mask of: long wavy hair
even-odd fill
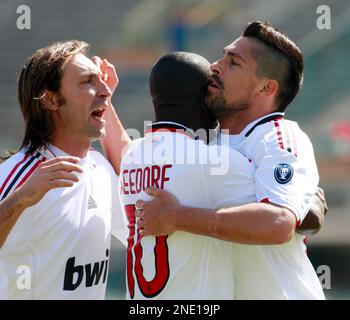
[[[67,59],[79,53],[86,54],[89,46],[86,42],[75,40],[56,42],[49,46],[38,50],[27,60],[21,71],[18,83],[18,99],[21,111],[24,119],[25,131],[23,139],[20,146],[20,149],[27,147],[26,153],[30,154],[38,148],[47,144],[55,129],[50,112],[44,105],[43,99],[47,91],[50,91],[59,94],[62,76],[62,67]]]

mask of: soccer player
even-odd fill
[[[84,42],[74,40],[65,42],[59,42],[37,51],[27,61],[21,72],[18,85],[18,97],[25,124],[25,134],[19,151],[0,165],[0,299],[104,299],[108,269],[111,231],[126,243],[117,192],[117,176],[109,163],[101,154],[90,148],[92,141],[104,135],[104,112],[111,103],[111,98],[118,81],[113,66],[104,60],[104,72],[91,60],[86,56],[88,45]]]
[[[203,134],[204,141],[198,140],[195,134],[199,129],[206,131],[216,128],[217,122],[211,113],[203,109],[201,103],[210,73],[210,63],[198,54],[179,52],[163,56],[153,67],[150,76],[150,88],[156,120],[145,132],[145,137],[134,141],[127,150],[122,160],[119,183],[120,187],[120,196],[126,223],[129,229],[127,256],[127,299],[234,299],[234,293],[232,245],[228,242],[180,231],[168,236],[152,237],[144,237],[140,235],[135,214],[135,203],[140,197],[146,199],[144,190],[151,185],[168,190],[181,199],[181,203],[191,206],[216,208],[228,203],[237,205],[256,201],[253,180],[254,166],[249,160],[233,149],[221,147],[219,151],[215,146],[207,146],[207,134]],[[228,161],[225,175],[212,174],[211,170],[217,166],[209,161],[216,152],[221,152],[218,162],[226,155]]]
[[[156,197],[150,203],[140,200],[136,205],[143,209],[138,211],[140,232],[143,236],[152,235],[170,235],[175,231],[184,231],[234,242],[236,299],[325,299],[316,274],[305,253],[304,236],[295,232],[297,227],[303,220],[310,207],[312,196],[316,192],[318,181],[318,174],[312,146],[306,134],[298,127],[297,123],[284,119],[284,111],[297,94],[301,86],[303,77],[303,56],[299,49],[291,40],[267,23],[256,21],[248,25],[242,36],[224,48],[224,57],[213,64],[205,104],[217,117],[221,128],[229,130],[230,145],[252,161],[256,167],[255,176],[255,190],[258,203],[221,209],[206,209],[190,206],[180,206],[176,199],[161,190],[150,190],[148,194]]]

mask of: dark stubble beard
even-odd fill
[[[219,93],[214,94],[208,91],[204,97],[203,103],[205,108],[209,110],[218,118],[225,116],[233,116],[244,110],[248,109],[248,103],[246,99],[233,103],[230,104],[226,101],[221,92]]]

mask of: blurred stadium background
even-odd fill
[[[80,39],[92,44],[90,54],[106,57],[116,65],[120,80],[120,84],[114,97],[114,104],[126,128],[135,128],[143,132],[143,120],[153,120],[151,102],[148,92],[148,73],[153,63],[164,53],[176,50],[192,51],[204,55],[212,62],[221,57],[223,47],[237,37],[250,20],[268,20],[290,36],[300,47],[305,55],[305,73],[304,88],[287,113],[288,118],[296,120],[313,141],[321,178],[320,185],[325,190],[329,207],[325,225],[319,234],[309,239],[308,254],[316,270],[321,265],[329,265],[331,272],[331,289],[324,290],[328,299],[350,299],[350,89],[350,2],[343,0],[322,1],[318,0],[187,0],[127,0],[73,0],[67,1],[35,0],[1,0],[0,5],[0,154],[6,149],[17,149],[23,133],[22,119],[16,99],[16,83],[19,72],[26,58],[37,49],[57,40]],[[123,249],[114,238],[111,260],[107,299],[123,299],[125,294],[124,271],[125,259]],[[331,30],[320,30],[316,29],[317,7],[322,4],[331,8]],[[31,8],[31,30],[17,30],[16,19],[21,15],[16,13],[17,6],[26,4]]]

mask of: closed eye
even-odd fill
[[[96,79],[100,77],[100,74],[96,72],[91,72],[87,73],[86,75],[86,73],[82,75],[81,80],[83,81],[80,83],[85,84],[89,84],[93,83]]]
[[[93,82],[94,78],[94,76],[89,76],[88,78],[82,81],[82,84],[91,84]]]

